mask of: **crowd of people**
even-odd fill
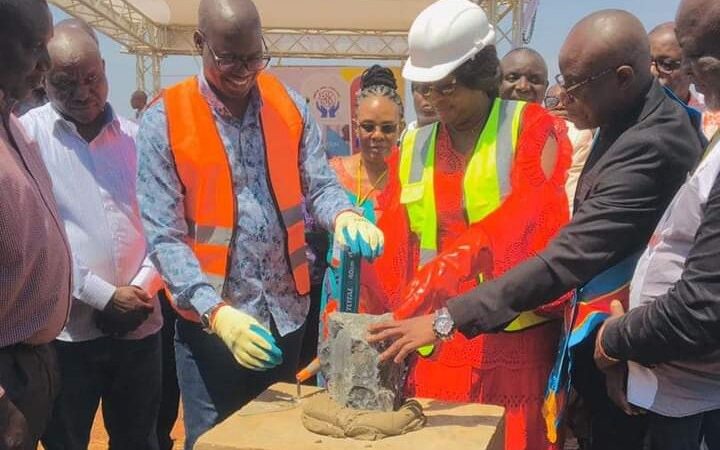
[[[686,0],[648,33],[637,18],[624,10],[597,10],[574,25],[559,52],[559,74],[552,85],[543,55],[525,46],[498,57],[495,30],[480,6],[468,0],[438,0],[419,13],[408,33],[409,55],[401,73],[410,84],[417,121],[405,124],[406,108],[392,70],[375,64],[363,73],[352,120],[360,148],[356,154],[327,159],[326,140],[305,99],[266,70],[270,62],[259,13],[251,0],[201,0],[193,41],[203,65],[198,74],[165,89],[151,102],[142,90],[131,95],[135,117],[126,120],[111,107],[104,60],[93,28],[75,18],[54,24],[45,0],[0,0],[0,449],[87,450],[95,416],[101,406],[111,450],[173,449],[171,431],[182,403],[186,450],[191,450],[201,435],[254,399],[276,381],[291,381],[314,356],[343,273],[333,260],[339,247],[362,257],[359,311],[372,314],[392,313],[393,319],[370,327],[367,340],[388,343],[381,357],[387,363],[408,363],[404,389],[408,396],[503,405],[505,450],[560,450],[572,439],[584,450],[720,450],[720,3],[713,0]]]

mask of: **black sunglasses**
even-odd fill
[[[380,129],[381,133],[386,134],[391,134],[396,132],[398,128],[398,124],[383,124],[377,125],[374,123],[368,122],[364,122],[359,124],[360,128],[367,133],[372,133],[378,128]]]

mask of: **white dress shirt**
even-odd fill
[[[49,103],[28,113],[20,118],[31,139],[37,141],[40,151],[53,183],[53,191],[72,248],[74,267],[73,303],[68,324],[57,339],[65,341],[87,341],[104,335],[95,325],[95,312],[106,307],[117,287],[132,285],[140,287],[153,296],[154,312],[139,328],[127,335],[127,339],[140,339],[157,332],[162,327],[162,317],[156,293],[162,286],[162,280],[147,256],[145,239],[136,197],[136,174],[137,164],[134,138],[138,127],[134,123],[114,114],[109,104],[106,111],[107,122],[95,139],[88,144],[78,133],[74,124],[66,120]]]
[[[574,208],[575,191],[584,166],[590,153],[595,132],[595,130],[578,130],[573,123],[566,120],[567,134],[573,148],[571,165],[568,171],[565,187],[570,211],[570,216],[572,216]]]

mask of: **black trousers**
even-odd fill
[[[690,416],[679,418],[668,417],[655,414],[649,414],[649,450],[700,450],[703,439],[709,450],[720,450],[720,409]]]
[[[46,450],[87,450],[93,422],[101,398],[104,423],[108,433],[110,450],[157,450],[156,425],[161,388],[161,355],[160,334],[156,333],[141,340],[123,340],[106,337],[84,342],[67,342],[55,341],[54,346],[57,352],[62,380],[62,389],[54,408],[52,417],[42,441]]]
[[[305,331],[299,358],[298,371],[304,368],[316,358],[318,350],[319,326],[321,312],[320,308],[322,289],[322,284],[314,284],[311,286],[310,299],[310,306],[305,326]],[[316,378],[314,375],[303,384],[316,385]]]
[[[613,403],[607,395],[604,375],[595,365],[593,356],[596,333],[573,349],[572,383],[575,389],[582,398],[590,413],[590,436],[588,442],[583,446],[583,450],[643,450],[647,431],[647,416],[631,416],[627,415]]]
[[[163,327],[161,331],[162,363],[161,371],[162,375],[162,389],[157,422],[157,437],[160,450],[172,450],[174,441],[171,436],[171,432],[177,420],[180,395],[177,378],[174,343],[175,331],[175,325],[178,317],[162,290],[159,294],[163,318]]]
[[[54,399],[59,389],[59,374],[55,352],[50,345],[31,346],[22,344],[0,348],[0,384],[4,388],[9,399],[23,414],[28,424],[31,440],[27,450],[35,450],[37,443],[44,431],[50,416]]]

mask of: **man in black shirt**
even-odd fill
[[[667,97],[650,72],[649,44],[645,30],[637,18],[623,10],[605,10],[587,16],[572,29],[561,50],[559,61],[563,78],[558,79],[570,119],[581,129],[600,128],[577,187],[574,217],[545,250],[497,279],[483,283],[471,291],[449,301],[447,310],[431,315],[380,324],[371,329],[371,341],[390,339],[395,341],[382,356],[400,361],[417,348],[437,341],[447,322],[468,337],[499,331],[521,312],[531,310],[587,283],[596,276],[644,248],[659,218],[699,157],[703,146],[702,138],[681,105]],[[592,449],[638,449],[644,434],[643,425],[634,423],[637,418],[627,416],[606,397],[603,376],[592,366],[593,338],[578,346],[574,357],[575,373],[572,380],[591,408],[593,428]]]

